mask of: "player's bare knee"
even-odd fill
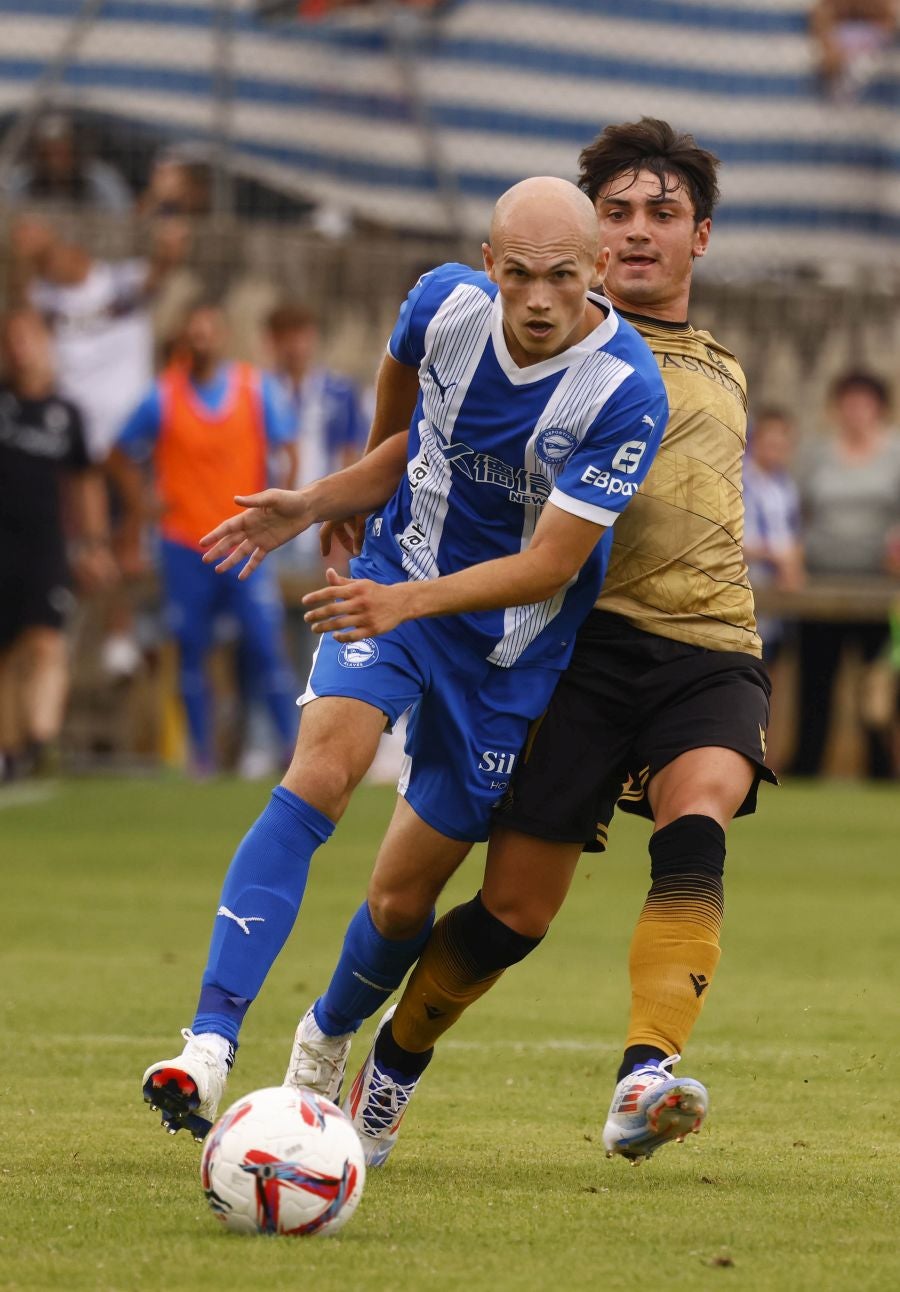
[[[351,757],[339,746],[318,745],[304,746],[302,740],[298,745],[282,783],[289,790],[310,803],[335,822],[343,813],[366,768]]]
[[[522,937],[539,940],[545,937],[557,908],[550,909],[541,902],[530,902],[522,895],[508,897],[489,895],[483,891],[482,900],[487,911],[505,926]]]
[[[419,932],[430,915],[433,907],[432,895],[405,889],[394,889],[371,884],[367,898],[371,917],[379,933],[389,939],[401,940],[413,937]]]
[[[654,812],[654,818],[657,829],[685,816],[706,816],[717,822],[723,829],[727,827],[743,801],[752,780],[752,772],[748,770],[746,781],[742,776],[738,782],[734,776],[711,777],[692,785],[683,785],[674,792],[660,798]]]
[[[753,783],[755,768],[749,759],[735,751],[726,750],[690,751],[665,769],[651,782],[650,795],[656,828],[660,829],[682,817],[691,816],[707,816],[725,829],[742,804]]]

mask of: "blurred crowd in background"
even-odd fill
[[[3,555],[0,561],[0,740],[7,779],[57,767],[65,755],[185,765],[197,777],[232,766],[249,775],[269,774],[290,759],[298,717],[295,702],[312,653],[298,597],[323,579],[317,534],[304,535],[247,582],[217,574],[201,562],[197,539],[234,510],[233,495],[273,485],[295,487],[352,463],[362,452],[367,435],[371,392],[323,364],[318,319],[303,301],[271,291],[252,323],[257,335],[237,345],[228,322],[233,303],[191,272],[194,217],[204,214],[209,179],[206,169],[166,155],[154,163],[145,192],[135,200],[117,171],[92,157],[68,118],[56,112],[37,123],[30,163],[13,169],[10,195],[18,209],[10,225],[7,306],[0,324],[0,533]],[[56,218],[55,203],[67,214],[81,206],[117,213],[134,204],[147,218],[149,249],[146,256],[108,259],[90,250]],[[260,358],[257,364],[238,357],[242,347]]]
[[[9,233],[0,339],[0,746],[5,780],[60,770],[173,767],[201,778],[227,769],[248,776],[271,775],[289,759],[311,647],[299,597],[323,580],[316,534],[303,536],[244,583],[202,564],[196,538],[232,510],[232,495],[273,484],[292,488],[350,463],[364,450],[378,350],[332,334],[309,301],[271,273],[239,277],[252,229],[228,231],[235,264],[219,254],[212,275],[202,241],[215,211],[216,174],[207,154],[179,143],[147,155],[143,173],[125,173],[96,152],[78,117],[55,109],[37,115],[0,182],[0,210]],[[770,759],[777,770],[806,776],[835,771],[888,779],[900,774],[897,685],[900,662],[900,442],[894,372],[845,358],[834,364],[812,416],[807,402],[752,403],[745,477],[745,548],[775,687]],[[838,102],[858,94],[894,34],[895,10],[890,0],[814,4],[810,25],[824,90]],[[272,200],[266,216],[300,220],[323,241],[351,238],[359,223],[328,203]],[[424,251],[377,302],[386,323],[419,272],[447,256]],[[103,247],[103,219],[127,219],[141,255]],[[364,284],[344,280],[332,290],[361,304]],[[375,776],[396,771],[396,755],[388,751]]]

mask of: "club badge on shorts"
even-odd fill
[[[379,656],[379,649],[375,639],[364,639],[357,642],[343,644],[338,653],[338,662],[342,667],[355,669],[368,667],[376,662]]]

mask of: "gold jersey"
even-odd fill
[[[743,532],[742,461],[746,443],[747,417],[746,379],[735,357],[708,333],[694,330],[689,323],[670,323],[625,313],[656,356],[668,395],[669,420],[658,454],[641,488],[614,527],[611,557],[597,608],[617,614],[642,631],[712,649],[742,651],[760,657],[762,644],[756,628],[753,597],[742,552]]]

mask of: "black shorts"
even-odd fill
[[[0,650],[7,648],[28,628],[39,626],[62,629],[74,605],[65,553],[61,540],[50,534],[31,541],[19,535],[9,537],[5,542],[0,534]]]
[[[645,789],[654,775],[680,754],[698,747],[726,747],[742,753],[756,766],[756,777],[737,816],[754,812],[759,780],[778,781],[764,763],[771,683],[763,663],[746,653],[710,650],[643,632],[610,612],[592,611],[577,635],[572,661],[559,682],[546,713],[534,723],[506,798],[495,813],[493,823],[549,840],[584,843],[586,851],[603,851],[615,807],[653,819]]]

